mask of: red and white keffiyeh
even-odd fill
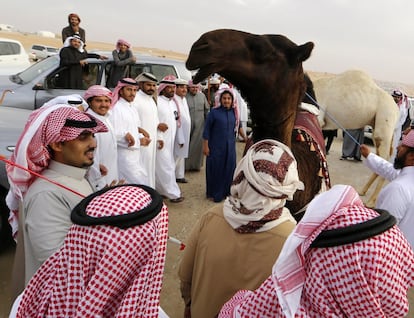
[[[164,87],[170,86],[174,86],[175,88],[175,81],[177,78],[173,75],[168,75],[164,77],[160,82],[157,89],[158,95],[166,88]]]
[[[161,80],[157,90],[159,95],[167,86],[176,86],[176,82],[177,78],[173,75],[167,75]],[[173,100],[176,105],[177,111],[176,119],[177,121],[177,127],[181,127],[180,106],[178,101],[173,97]]]
[[[32,112],[18,141],[10,160],[15,163],[21,166],[37,173],[41,172],[49,165],[50,159],[50,154],[48,148],[49,144],[55,142],[68,141],[76,139],[85,130],[93,133],[106,132],[107,128],[101,121],[83,112],[72,106],[65,104],[54,104],[50,103]],[[21,201],[28,188],[37,177],[18,167],[7,164],[6,167],[10,189],[6,198],[6,202],[10,210],[9,224],[11,224],[13,236],[16,237],[18,225],[18,218],[17,214],[19,201]],[[95,127],[80,128],[65,125],[67,119],[80,122],[89,123],[96,123]]]
[[[114,106],[118,101],[120,99],[120,95],[119,92],[123,87],[130,86],[134,86],[138,87],[138,83],[135,79],[129,78],[124,78],[120,80],[119,80],[116,87],[114,89],[112,93],[112,98],[111,107],[115,107]]]
[[[201,85],[199,84],[194,84],[192,80],[189,80],[188,83],[188,87],[194,87],[198,90],[196,91],[199,92],[201,91]]]
[[[313,318],[328,317],[404,317],[408,311],[407,289],[414,285],[414,254],[409,244],[397,226],[371,238],[349,244],[327,248],[309,248],[314,239],[324,230],[343,228],[353,224],[357,224],[375,218],[379,213],[364,206],[354,189],[350,186],[336,185],[330,190],[321,194],[313,200],[303,218],[294,231],[288,238],[274,267],[272,275],[255,292],[247,291],[240,291],[223,307],[219,317],[309,317]]]
[[[414,148],[414,130],[410,130],[407,134],[403,135],[401,143],[406,146],[412,148]]]
[[[224,203],[223,210],[224,217],[227,221],[237,232],[244,233],[259,232],[266,231],[284,222],[289,220],[296,223],[288,209],[284,207],[287,200],[292,200],[296,190],[304,190],[304,185],[299,179],[296,161],[290,149],[285,145],[275,140],[266,139],[258,142],[252,145],[238,164],[235,171],[233,181],[230,190],[230,196],[227,197]]]
[[[23,294],[18,310],[17,317],[158,317],[159,298],[161,289],[168,235],[168,208],[163,204],[159,214],[145,223],[123,229],[115,226],[103,225],[83,226],[75,224],[71,226],[61,249],[54,254],[43,264],[30,281]],[[86,213],[89,217],[98,218],[119,216],[142,210],[152,202],[150,194],[137,185],[124,185],[109,190],[95,197],[87,204]]]
[[[121,44],[122,45],[124,45],[129,49],[131,46],[131,44],[127,41],[123,39],[118,39],[117,43],[116,44],[116,49],[119,53],[120,49]]]
[[[92,85],[86,90],[83,97],[87,102],[90,98],[95,97],[99,97],[103,96],[108,97],[111,101],[113,96],[111,90],[101,85]]]

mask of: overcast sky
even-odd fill
[[[205,0],[146,1],[138,0],[108,1],[84,0],[59,1],[55,0],[3,0],[0,15],[0,23],[11,24],[19,30],[31,32],[45,30],[60,33],[62,27],[67,26],[67,15],[72,12],[78,13],[82,20],[81,25],[86,31],[87,40],[107,42],[114,42],[119,38],[124,38],[130,41],[134,46],[149,47],[188,53],[193,43],[205,32],[220,28],[231,28],[258,34],[283,34],[299,45],[311,41],[315,43],[315,47],[309,60],[304,63],[305,70],[337,73],[350,69],[362,69],[376,79],[414,84],[414,0]]]

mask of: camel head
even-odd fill
[[[205,33],[193,44],[186,63],[187,68],[191,70],[198,70],[193,80],[196,84],[206,78],[211,74],[217,73],[224,77],[237,87],[249,105],[253,124],[253,134],[255,141],[266,138],[273,138],[290,145],[291,132],[297,107],[300,103],[305,88],[302,62],[309,58],[314,45],[310,42],[298,46],[283,35],[257,35],[230,29],[220,29]]]

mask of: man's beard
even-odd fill
[[[404,156],[398,157],[398,153],[397,156],[394,161],[394,164],[393,165],[395,169],[402,169],[404,167],[404,163],[406,156],[406,154],[402,155]]]

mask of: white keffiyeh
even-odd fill
[[[239,163],[235,171],[232,185],[230,191],[231,194],[225,201],[223,209],[224,216],[228,223],[235,229],[241,229],[242,234],[247,231],[242,228],[248,227],[252,227],[255,229],[247,232],[257,232],[266,231],[288,220],[294,221],[287,208],[284,207],[286,200],[292,200],[295,191],[304,189],[303,183],[299,180],[296,162],[291,151],[286,145],[274,140],[262,140],[251,147]],[[253,224],[259,220],[261,224]]]

